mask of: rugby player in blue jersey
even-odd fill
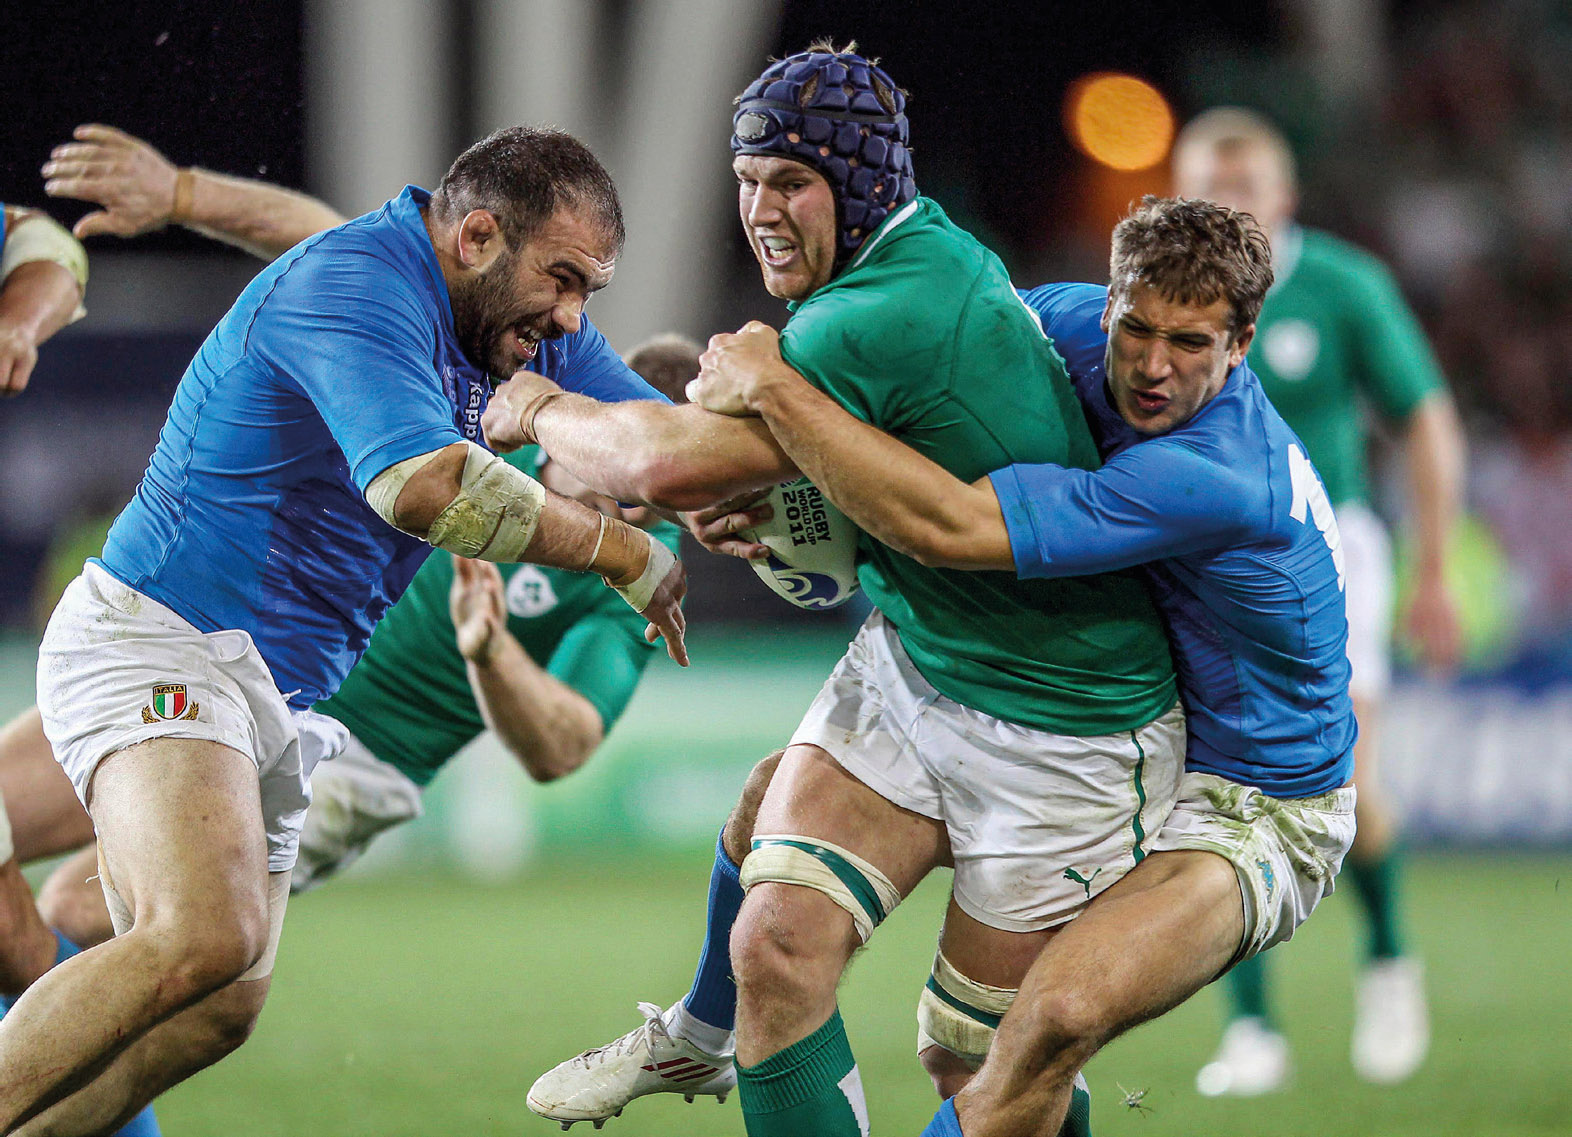
[[[1142,862],[1069,923],[1044,934],[1045,945],[1018,994],[976,983],[940,955],[919,1012],[924,1063],[947,1098],[930,1134],[1052,1135],[1061,1129],[1075,1073],[1110,1038],[1173,1007],[1235,963],[1288,938],[1327,892],[1353,837],[1352,751],[1356,730],[1348,693],[1343,565],[1335,520],[1317,474],[1243,360],[1271,277],[1267,240],[1249,217],[1205,202],[1148,199],[1115,229],[1110,287],[1054,284],[1023,295],[1065,359],[1106,462],[1098,471],[1015,465],[968,485],[835,405],[781,361],[774,332],[760,324],[714,341],[689,395],[714,411],[759,414],[799,467],[869,534],[926,564],[953,569],[1006,569],[1028,576],[1074,575],[1143,565],[1169,629],[1189,724],[1186,772],[1178,803]],[[717,523],[717,532],[758,521],[756,512]]]
[[[434,546],[475,557],[595,571],[653,623],[682,662],[681,570],[667,549],[637,529],[554,494],[475,444],[492,379],[529,364],[606,400],[659,397],[620,362],[580,313],[589,294],[609,282],[624,232],[614,186],[592,154],[565,133],[514,128],[492,135],[461,155],[432,194],[411,186],[379,210],[304,241],[260,273],[203,345],[181,382],[143,483],[111,531],[103,553],[66,592],[40,647],[39,708],[50,743],[89,812],[99,839],[101,884],[120,935],[38,979],[0,1024],[0,1131],[30,1122],[62,1135],[109,1130],[162,1090],[235,1049],[248,1034],[267,992],[314,761],[338,744],[337,729],[305,709],[332,692],[364,648],[372,627]],[[171,211],[179,218],[202,187],[185,171],[171,187]]]

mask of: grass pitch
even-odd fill
[[[701,927],[709,860],[696,857],[544,863],[518,882],[493,887],[431,876],[340,882],[292,902],[270,1005],[254,1038],[238,1054],[171,1093],[158,1107],[166,1134],[311,1137],[550,1134],[558,1128],[526,1111],[523,1096],[534,1076],[564,1057],[637,1026],[636,999],[670,1002],[686,989]],[[1284,1137],[1432,1137],[1443,1134],[1519,1137],[1572,1134],[1572,856],[1416,856],[1407,875],[1414,938],[1428,963],[1436,1035],[1430,1063],[1411,1082],[1390,1090],[1364,1086],[1352,1077],[1347,1060],[1355,937],[1352,899],[1337,895],[1288,948],[1274,952],[1281,1017],[1295,1049],[1296,1079],[1288,1092],[1255,1101],[1208,1101],[1193,1093],[1193,1075],[1217,1041],[1220,1002],[1213,991],[1112,1045],[1089,1069],[1098,1135]],[[917,1136],[936,1105],[912,1054],[914,999],[927,972],[946,882],[939,876],[893,915],[852,969],[841,999],[865,1081],[876,1134]],[[636,1102],[604,1131],[611,1137],[738,1137],[744,1132],[735,1097],[722,1106],[665,1095]],[[1145,1092],[1145,1114],[1126,1109],[1117,1084]]]

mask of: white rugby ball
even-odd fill
[[[860,529],[805,477],[776,485],[765,499],[773,508],[773,518],[738,535],[771,548],[770,556],[750,562],[757,575],[776,593],[794,605],[807,609],[829,609],[845,603],[859,589],[855,559]]]

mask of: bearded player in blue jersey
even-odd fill
[[[779,359],[774,332],[760,325],[715,340],[690,394],[712,410],[761,416],[798,466],[869,534],[928,565],[962,569],[1009,569],[1026,576],[1077,575],[1143,564],[1169,630],[1189,725],[1186,771],[1178,802],[1141,863],[1074,920],[1044,935],[1045,946],[1018,993],[976,984],[941,954],[919,1007],[921,1058],[947,1102],[928,1131],[932,1135],[1047,1136],[1061,1131],[1076,1073],[1108,1039],[1178,1004],[1234,964],[1288,938],[1327,892],[1353,838],[1352,750],[1356,732],[1348,691],[1342,562],[1336,525],[1317,474],[1243,362],[1271,275],[1267,241],[1248,217],[1209,203],[1148,199],[1114,231],[1111,286],[1053,285],[1023,295],[1066,361],[1106,463],[1099,471],[1016,465],[969,486],[827,400]],[[755,510],[715,522],[713,543],[763,518]]]
[[[515,128],[492,135],[461,155],[433,193],[410,187],[379,210],[304,241],[259,274],[200,349],[181,382],[145,478],[96,559],[66,591],[40,647],[39,707],[49,742],[91,816],[100,844],[100,877],[117,938],[64,963],[34,983],[0,1024],[0,1129],[82,1134],[110,1130],[162,1090],[235,1049],[248,1034],[267,992],[314,761],[338,745],[337,729],[306,709],[333,691],[364,648],[372,628],[434,546],[472,557],[596,571],[653,624],[682,663],[681,570],[669,551],[639,530],[556,495],[475,444],[492,379],[529,364],[560,373],[563,382],[608,400],[660,397],[627,369],[581,315],[587,295],[609,282],[624,233],[614,185],[591,153],[564,133]],[[172,185],[172,214],[186,214],[198,187],[189,175]]]

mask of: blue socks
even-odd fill
[[[1079,1074],[1072,1089],[1071,1101],[1066,1118],[1058,1137],[1090,1137],[1090,1095],[1083,1079]],[[956,1112],[953,1097],[945,1101],[920,1137],[964,1137]]]
[[[922,1133],[920,1137],[964,1137],[957,1118],[953,1098],[945,1101],[929,1124]]]
[[[152,1106],[147,1106],[121,1129],[113,1137],[162,1137]],[[80,953],[81,949],[57,930],[52,929],[57,942],[56,966]],[[9,1009],[13,1000],[0,995],[0,1018]]]
[[[736,991],[729,953],[729,938],[744,896],[737,866],[730,859],[722,841],[718,839],[708,898],[706,933],[701,956],[691,989],[683,1003],[688,1014],[702,1022],[727,1031],[733,1030],[735,1025]]]

